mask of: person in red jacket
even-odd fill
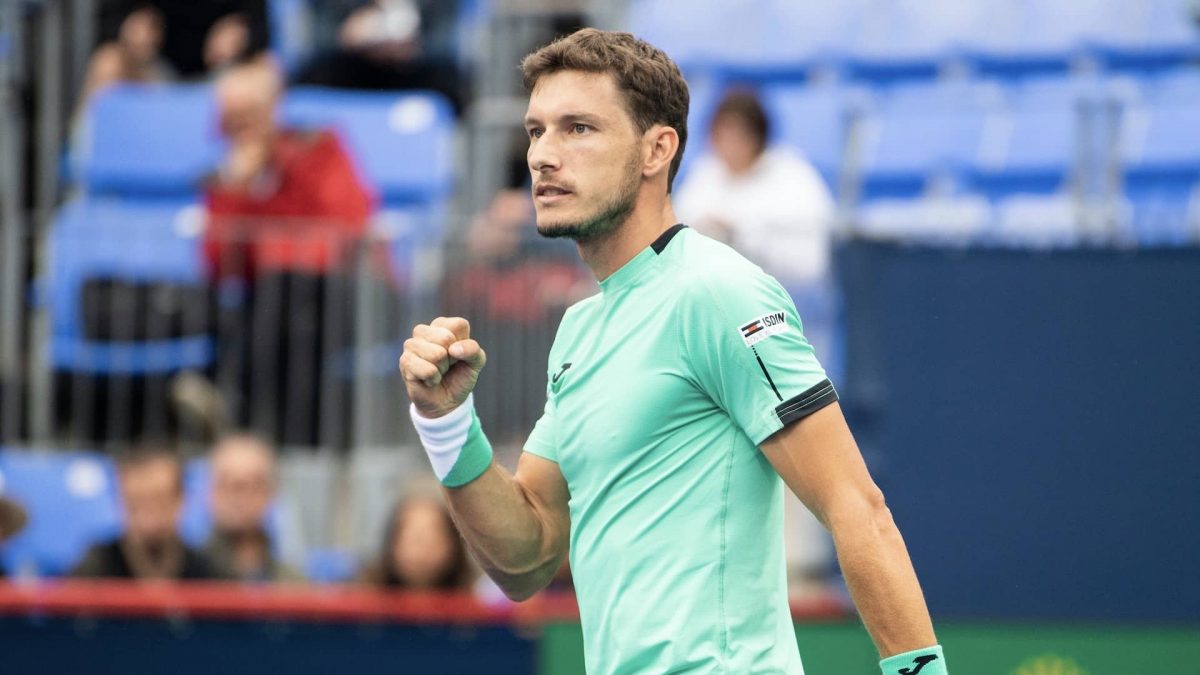
[[[338,136],[327,130],[312,131],[282,128],[276,118],[283,87],[280,72],[268,58],[231,68],[218,82],[216,91],[221,134],[229,141],[227,156],[205,187],[207,219],[203,250],[219,303],[217,377],[237,421],[280,443],[316,446],[343,434],[318,427],[321,419],[345,419],[345,415],[324,416],[318,408],[321,401],[346,401],[344,396],[323,397],[320,389],[330,381],[323,377],[332,355],[349,344],[352,271],[377,202],[372,190],[364,183]],[[228,288],[241,289],[240,301],[228,302]]]
[[[344,265],[349,247],[361,238],[376,204],[371,190],[361,181],[353,163],[338,137],[328,130],[311,131],[280,128],[276,120],[283,82],[276,68],[268,60],[258,60],[230,70],[217,85],[220,131],[229,140],[229,151],[218,172],[209,181],[204,193],[210,222],[205,236],[205,249],[211,270],[219,276],[272,271],[327,273]]]

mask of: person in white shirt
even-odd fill
[[[801,310],[806,333],[818,354],[827,354],[833,340],[829,323],[805,312],[805,304],[825,290],[829,275],[831,236],[836,210],[831,192],[816,169],[798,153],[786,147],[769,146],[770,122],[760,100],[751,92],[735,90],[727,94],[716,108],[710,128],[711,153],[699,158],[686,177],[673,200],[680,221],[726,243],[778,279],[793,296]],[[823,528],[793,495],[787,495],[785,513],[786,546],[791,593],[800,596],[823,588],[823,580],[833,571],[833,545]]]
[[[710,129],[711,153],[697,160],[673,200],[679,220],[712,237],[725,241],[792,291],[823,282],[829,269],[830,235],[835,215],[834,199],[818,171],[797,152],[789,148],[768,145],[770,122],[758,98],[751,92],[735,90],[727,94],[716,109]]]

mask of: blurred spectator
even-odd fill
[[[359,576],[359,582],[394,589],[453,591],[471,589],[471,566],[465,546],[436,488],[413,490],[395,506],[388,522],[378,559],[364,568]]]
[[[732,91],[717,106],[710,129],[711,155],[699,158],[672,200],[680,221],[729,244],[789,288],[824,281],[829,265],[831,232],[836,210],[832,194],[817,171],[804,159],[790,149],[769,146],[770,122],[758,98],[750,92]]]
[[[211,269],[217,274],[245,275],[263,271],[327,272],[343,262],[345,249],[360,238],[374,209],[374,197],[362,181],[339,139],[332,132],[283,129],[277,123],[277,111],[283,91],[283,79],[271,59],[262,59],[230,69],[219,81],[217,91],[220,130],[229,143],[229,151],[219,171],[204,189],[209,218],[204,247]]]
[[[208,220],[203,244],[212,278],[222,289],[241,288],[242,302],[220,302],[221,373],[227,394],[241,393],[234,405],[236,419],[281,442],[300,445],[317,445],[319,416],[316,412],[325,357],[346,345],[349,326],[349,281],[342,273],[353,258],[376,204],[373,194],[362,182],[340,140],[331,132],[284,129],[275,121],[282,90],[282,77],[272,61],[266,58],[232,68],[218,81],[217,92],[221,131],[230,144],[223,164],[204,189]],[[267,411],[252,420],[248,412],[252,397]]]
[[[0,496],[0,551],[3,551],[5,542],[13,537],[23,529],[27,521],[27,515],[24,509],[14,501]],[[7,577],[8,572],[3,563],[4,559],[0,558],[0,579]]]
[[[81,110],[96,92],[112,84],[122,82],[162,82],[174,79],[175,71],[161,55],[164,31],[164,21],[162,13],[151,3],[143,2],[133,7],[121,20],[114,39],[103,43],[96,49],[91,58],[78,106]]]
[[[274,543],[266,528],[269,509],[276,496],[276,457],[273,448],[260,438],[250,435],[232,435],[223,439],[211,452],[212,484],[210,502],[214,523],[213,531],[203,551],[225,577],[253,582],[304,581],[302,575],[276,558]]]
[[[114,29],[133,7],[152,6],[160,15],[165,36],[162,55],[183,78],[198,78],[213,75],[241,60],[265,50],[269,45],[267,7],[267,0],[105,0],[100,7],[100,32],[102,41],[109,39],[118,31]]]
[[[91,547],[71,575],[78,577],[103,577],[133,579],[211,579],[219,577],[212,564],[202,554],[187,547],[177,533],[177,522],[183,505],[183,467],[178,455],[152,445],[132,449],[117,459],[119,492],[125,516],[125,530],[120,538]]]
[[[335,0],[318,7],[317,26],[337,26],[336,34],[325,39],[324,49],[299,75],[297,83],[360,89],[427,89],[442,92],[461,110],[463,96],[459,71],[450,48],[450,35],[456,24],[459,3],[441,0]]]
[[[495,370],[481,378],[477,386],[479,415],[498,445],[522,441],[536,419],[522,419],[522,415],[541,409],[527,402],[545,400],[546,374],[540,369],[530,369],[528,363],[545,363],[556,327],[567,307],[596,291],[591,275],[580,264],[572,246],[538,237],[533,222],[533,208],[528,187],[498,190],[485,210],[475,216],[468,228],[458,266],[446,275],[443,295],[450,315],[469,317],[473,333],[486,340]]]

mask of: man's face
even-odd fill
[[[259,529],[262,525],[274,493],[273,468],[271,458],[266,451],[242,441],[231,441],[232,445],[223,449],[214,456],[211,504],[215,524],[219,529],[235,532],[244,532]]]
[[[270,92],[262,91],[256,78],[245,77],[225,84],[218,92],[218,114],[221,133],[234,145],[266,142],[275,131],[275,100]]]
[[[533,180],[533,192],[538,232],[547,237],[567,237],[580,241],[591,240],[619,228],[633,207],[641,181],[641,135],[626,109],[623,96],[611,75],[571,71],[560,71],[540,78],[530,98],[525,124],[530,141],[527,157]]]
[[[182,492],[176,465],[168,460],[162,459],[123,468],[119,477],[120,491],[126,518],[126,536],[133,541],[144,544],[162,543],[175,535],[177,521],[182,504]]]

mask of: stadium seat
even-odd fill
[[[268,0],[268,17],[270,28],[271,50],[287,72],[295,72],[311,54],[311,48],[313,43],[311,11],[307,0]]]
[[[108,458],[87,453],[71,452],[40,453],[3,447],[0,451],[0,492],[22,504],[29,512],[29,523],[24,531],[4,546],[3,554],[6,567],[15,574],[31,573],[42,576],[57,576],[69,572],[91,544],[116,536],[120,532],[121,518],[116,494],[114,469]]]
[[[175,203],[106,202],[79,199],[64,206],[57,215],[51,229],[49,267],[46,298],[50,304],[51,330],[50,363],[55,369],[98,374],[137,374],[170,372],[185,368],[203,368],[212,361],[214,349],[209,337],[200,336],[167,340],[103,342],[86,339],[82,323],[82,288],[90,278],[113,278],[135,282],[167,282],[188,285],[205,284],[198,242],[201,226],[198,210]]]
[[[945,245],[965,245],[972,242],[989,227],[992,211],[987,200],[977,195],[937,196],[909,198],[885,198],[872,200],[861,207],[854,225],[854,234],[870,239],[918,242]]]
[[[217,131],[212,87],[203,85],[119,85],[100,93],[86,110],[80,141],[76,146],[73,162],[79,180],[88,194],[96,196],[194,198],[203,178],[217,166],[224,149]]]
[[[358,572],[359,562],[356,556],[352,553],[344,550],[332,549],[316,549],[308,551],[305,558],[304,573],[309,581],[315,583],[343,583],[352,581]]]
[[[817,167],[830,185],[837,185],[837,179],[840,175],[853,115],[860,105],[861,98],[856,91],[840,87],[821,87],[786,84],[764,88],[762,92],[763,103],[773,123],[774,140],[799,152]]]
[[[960,177],[978,163],[983,149],[985,126],[1000,110],[999,88],[987,83],[967,82],[935,82],[902,86],[882,96],[877,106],[865,115],[862,131],[861,177],[863,199],[912,198],[922,193],[930,179],[936,177]]]
[[[453,156],[454,119],[450,103],[441,95],[428,92],[356,92],[299,86],[291,91],[284,102],[282,117],[287,124],[305,127],[329,127],[337,131],[369,181],[379,190],[386,206],[437,201],[447,198],[453,186],[454,171]]]
[[[1117,4],[1118,9],[1106,24],[1109,29],[1096,40],[1092,49],[1102,65],[1109,69],[1148,72],[1194,63],[1200,56],[1200,32],[1194,22],[1195,3],[1190,0],[1126,0]]]
[[[1101,159],[1107,150],[1103,136],[1103,88],[1098,78],[1048,77],[1025,80],[1008,87],[1007,106],[986,141],[978,168],[972,179],[973,187],[996,199],[1019,193],[1050,194],[1059,191],[1077,167],[1103,171]]]

